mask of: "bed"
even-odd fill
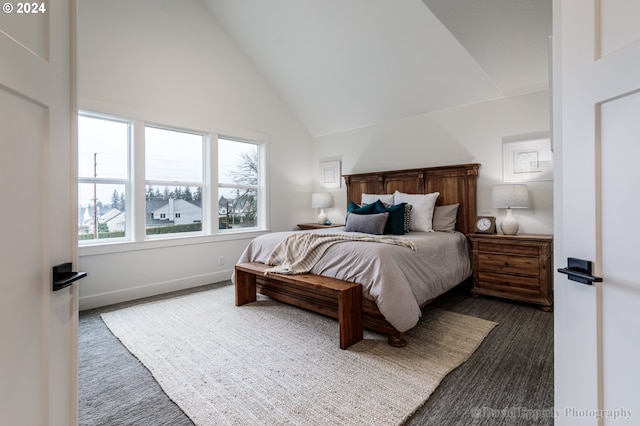
[[[471,262],[466,234],[473,232],[476,214],[476,181],[480,164],[459,165],[343,175],[349,200],[360,203],[363,194],[392,194],[397,191],[403,194],[430,194],[438,192],[436,209],[449,210],[447,206],[459,204],[455,217],[455,230],[448,232],[427,232],[413,231],[397,237],[409,242],[418,250],[404,246],[353,241],[330,245],[308,273],[297,275],[263,273],[269,268],[265,264],[278,243],[291,235],[304,232],[330,236],[344,234],[355,234],[340,228],[270,233],[254,239],[245,250],[236,266],[236,305],[251,301],[251,292],[258,292],[277,300],[337,318],[341,323],[341,347],[345,348],[362,336],[362,327],[389,336],[389,345],[406,346],[405,336],[420,318],[422,308],[434,299],[467,279],[471,276]],[[251,286],[245,295],[239,294],[238,273],[251,273]],[[349,341],[343,345],[343,331]],[[353,291],[361,294],[353,296]],[[359,311],[353,316],[352,311]],[[356,337],[349,338],[350,333]]]

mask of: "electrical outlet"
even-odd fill
[[[220,256],[219,259],[219,265],[222,266],[225,264],[225,260],[224,256]]]

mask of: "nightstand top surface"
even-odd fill
[[[345,225],[340,224],[333,224],[329,225],[314,223],[300,223],[302,224],[297,224],[297,227],[303,230],[314,229],[321,229],[328,228],[341,227]]]

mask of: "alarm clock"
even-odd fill
[[[496,218],[492,216],[477,216],[475,224],[475,233],[496,234]]]

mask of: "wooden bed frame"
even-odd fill
[[[264,274],[265,265],[254,263],[236,265],[236,305],[242,305],[256,300],[256,291],[271,298],[338,319],[340,330],[340,347],[344,349],[362,338],[362,327],[389,336],[389,345],[401,347],[407,345],[404,337],[407,331],[401,333],[385,320],[374,302],[361,297],[362,290],[359,284],[311,274],[292,275]],[[460,203],[455,229],[467,235],[475,230],[476,208],[476,181],[480,164],[465,164],[459,165],[343,175],[347,190],[347,200],[360,201],[362,193],[377,194],[393,194],[396,190],[405,193],[422,194],[440,192],[436,205],[446,205]]]

